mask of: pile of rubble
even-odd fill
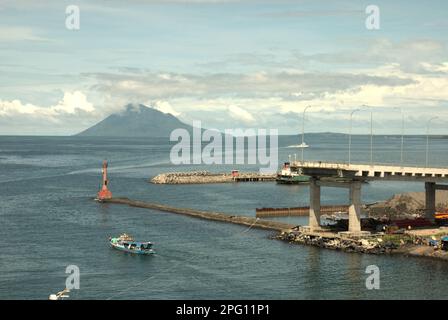
[[[398,245],[390,241],[383,242],[381,238],[357,239],[333,237],[335,238],[318,236],[313,234],[309,234],[297,231],[290,232],[283,232],[275,238],[292,243],[311,245],[319,247],[347,252],[353,252],[375,254],[389,253],[398,248]]]

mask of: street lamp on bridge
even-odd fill
[[[361,109],[357,108],[359,109],[352,110],[350,114],[350,123],[349,136],[349,140],[348,161],[349,166],[351,162],[351,151],[352,133],[352,122],[354,113],[361,110]]]
[[[351,112],[350,117],[350,121],[349,140],[349,165],[351,161],[351,140],[352,126],[352,122],[353,114],[358,111],[361,111],[363,107],[364,108],[369,108],[370,110],[370,161],[372,165],[373,163],[373,115],[372,106],[362,105],[361,108],[356,109]]]
[[[305,129],[305,114],[307,110],[308,109],[312,107],[313,106],[308,106],[303,109],[302,125],[302,134],[301,153],[301,157],[302,163],[304,160],[304,153],[305,143],[304,139]]]
[[[427,121],[426,136],[427,136],[426,143],[426,167],[428,167],[429,163],[429,127],[432,120],[438,119],[438,117],[436,116],[431,118]]]
[[[370,112],[370,162],[372,166],[373,164],[373,107],[366,105],[362,105],[362,107],[364,107],[369,108]]]
[[[393,109],[400,110],[401,116],[401,139],[400,158],[400,163],[401,167],[403,166],[404,158],[404,139],[405,121],[405,116],[402,107],[393,107]]]

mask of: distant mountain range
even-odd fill
[[[124,111],[110,115],[103,120],[78,134],[78,136],[105,137],[169,137],[171,132],[175,129],[182,128],[191,131],[193,127],[180,121],[174,116],[170,114],[161,112],[157,110],[141,104],[137,105],[130,104],[126,106]]]

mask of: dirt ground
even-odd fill
[[[434,236],[442,234],[447,234],[448,236],[448,227],[444,226],[446,227],[442,227],[436,228],[437,227],[431,228],[420,229],[410,230],[406,231],[407,234],[423,237],[427,237]]]
[[[369,215],[373,217],[385,215],[394,216],[399,216],[420,215],[425,208],[425,192],[408,192],[410,193],[397,194],[385,201],[380,202],[370,206],[368,209]],[[436,208],[439,210],[443,210],[448,208],[448,191],[444,190],[436,190]]]

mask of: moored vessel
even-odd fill
[[[276,179],[277,183],[284,184],[298,184],[305,183],[309,182],[309,177],[296,172],[293,172],[290,167],[290,162],[285,162],[281,169],[278,173]]]

